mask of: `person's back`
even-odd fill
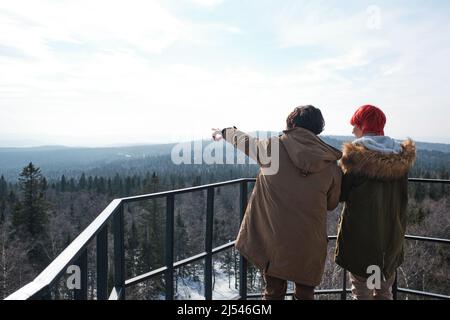
[[[279,164],[278,174],[270,175],[259,174],[250,205],[250,209],[242,225],[241,231],[237,239],[236,248],[252,261],[257,261],[264,266],[266,274],[310,286],[317,286],[321,280],[326,256],[327,240],[326,224],[327,220],[327,210],[332,210],[337,206],[339,199],[339,190],[341,178],[337,162],[340,156],[340,152],[329,146],[311,132],[302,128],[295,128],[287,131],[280,137]],[[263,250],[265,255],[260,255]],[[254,220],[250,222],[252,215]],[[261,248],[255,251],[255,247]]]
[[[302,109],[297,108],[291,116],[293,120],[298,120],[298,124],[288,122],[288,128],[283,135],[263,141],[253,138],[236,129],[228,129],[224,131],[225,139],[248,154],[252,144],[262,150],[278,148],[278,159],[272,159],[279,162],[277,171],[267,175],[259,155],[252,155],[262,167],[249,202],[236,242],[236,247],[241,254],[263,271],[266,284],[264,299],[282,299],[286,293],[286,280],[296,282],[295,297],[313,299],[314,287],[320,283],[323,274],[327,249],[326,217],[327,211],[335,208],[339,200],[341,173],[337,165],[341,152],[323,142],[317,135],[323,128],[323,119],[319,110],[311,106]],[[308,117],[316,114],[320,118],[318,129],[307,127],[315,121],[309,121]],[[305,125],[300,121],[306,121]]]
[[[341,201],[345,202],[340,222],[335,257],[336,263],[349,271],[352,284],[352,291],[355,298],[360,299],[391,299],[391,293],[390,288],[394,280],[395,270],[403,261],[403,242],[406,229],[406,215],[408,196],[408,172],[415,159],[415,147],[413,142],[409,139],[400,144],[390,138],[385,136],[382,130],[385,122],[384,115],[379,111],[382,120],[376,132],[367,132],[352,143],[348,143],[343,146],[343,156],[340,161],[340,165],[344,173],[341,191]],[[382,278],[380,289],[373,291],[368,289],[366,281],[373,271],[372,267],[379,268]],[[362,117],[370,112],[364,121],[369,122],[379,110],[366,105],[362,113]]]

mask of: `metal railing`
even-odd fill
[[[10,295],[6,299],[18,300],[51,298],[51,287],[65,274],[68,267],[74,264],[80,267],[81,275],[81,286],[79,290],[74,290],[74,299],[84,300],[88,299],[88,245],[96,240],[96,297],[100,300],[113,299],[111,300],[125,299],[126,288],[130,287],[157,276],[164,275],[165,281],[165,297],[168,301],[174,298],[174,270],[181,267],[194,262],[205,260],[204,271],[204,287],[205,299],[212,300],[213,255],[233,247],[235,243],[231,242],[212,248],[213,238],[214,199],[215,188],[231,185],[240,185],[240,220],[244,216],[248,198],[248,184],[256,182],[255,178],[240,179],[205,185],[113,200],[93,222],[54,260],[31,282]],[[159,268],[129,279],[125,279],[124,217],[124,205],[136,202],[159,198],[166,198],[165,266]],[[174,261],[174,211],[176,195],[205,190],[207,191],[206,204],[206,225],[205,248],[204,252],[180,261]],[[240,255],[239,264],[239,295],[234,299],[258,298],[261,294],[247,294],[247,261]],[[108,292],[108,221],[112,221],[113,243],[113,286],[111,292]],[[397,280],[393,287],[394,299],[401,293],[441,299],[450,299],[448,295],[420,291],[397,287]],[[346,288],[347,280],[347,271],[343,269],[342,288],[332,289],[316,290],[315,294],[319,295],[328,294],[339,294],[341,299],[345,300],[350,290]],[[443,239],[406,235],[404,239],[445,244],[450,244],[450,239]],[[450,184],[450,180],[435,180],[410,178],[409,182]],[[336,240],[337,236],[329,236],[328,240]],[[293,295],[292,291],[286,294]]]

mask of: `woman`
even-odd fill
[[[392,299],[392,293],[391,288],[394,281],[396,268],[403,262],[403,244],[406,226],[407,195],[408,173],[415,159],[415,144],[409,139],[400,143],[384,135],[384,129],[386,118],[383,112],[377,107],[370,105],[364,105],[357,110],[350,121],[353,126],[353,133],[357,139],[351,143],[343,144],[343,154],[340,164],[344,174],[342,179],[341,200],[345,202],[339,225],[337,244],[335,254],[336,263],[349,271],[353,297],[360,300],[381,299]],[[372,273],[378,268],[381,277],[378,288],[373,289],[367,279],[372,280]]]
[[[323,274],[327,249],[327,232],[326,228],[327,210],[332,210],[338,205],[341,181],[341,173],[337,163],[342,153],[321,140],[317,135],[323,131],[324,120],[319,109],[312,106],[297,107],[287,118],[287,127],[283,135],[265,140],[258,140],[234,128],[222,129],[222,135],[225,140],[251,157],[260,164],[261,168],[236,241],[236,247],[241,254],[262,270],[265,282],[264,299],[284,299],[287,287],[287,280],[295,282],[294,299],[314,299],[314,287],[320,283]],[[278,150],[278,158],[271,161],[279,161],[277,174],[266,174],[260,159],[265,158],[264,154],[256,154],[248,150],[270,150],[273,156],[276,146]]]

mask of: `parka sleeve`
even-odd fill
[[[348,173],[344,174],[343,173],[342,179],[340,197],[340,202],[344,202],[348,200],[349,194],[351,190],[353,182],[353,175]]]
[[[342,172],[340,168],[336,166],[333,171],[332,181],[331,186],[328,192],[327,197],[327,210],[333,210],[338,206],[340,198],[341,190],[341,188]]]
[[[277,138],[259,139],[251,136],[244,132],[240,131],[235,127],[229,128],[223,129],[222,134],[223,138],[234,147],[246,154],[250,158],[258,163],[259,166],[266,167],[271,165],[270,160],[272,145],[272,140]]]

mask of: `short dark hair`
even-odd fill
[[[309,130],[317,135],[321,133],[324,129],[325,123],[324,119],[320,110],[311,105],[296,107],[293,112],[290,113],[286,121],[287,123],[287,129],[291,129],[297,127],[301,127]]]

